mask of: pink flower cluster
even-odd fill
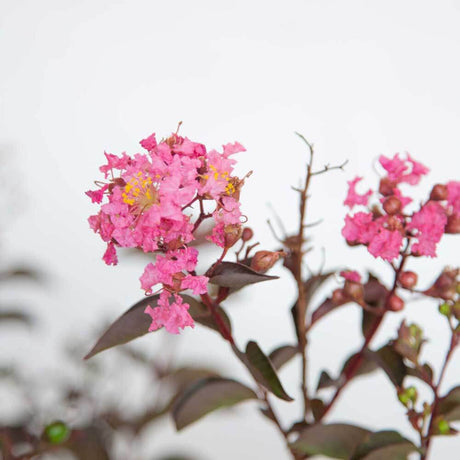
[[[361,244],[367,246],[368,251],[375,257],[379,257],[390,262],[399,257],[405,241],[409,244],[411,255],[436,257],[436,246],[444,233],[459,233],[458,222],[460,215],[460,182],[450,182],[446,185],[440,184],[433,187],[429,200],[424,203],[419,210],[411,214],[406,214],[405,207],[412,202],[411,198],[403,195],[399,187],[403,183],[413,186],[418,184],[423,176],[429,172],[428,168],[412,159],[410,155],[403,159],[397,153],[392,159],[380,155],[379,162],[387,174],[380,180],[378,193],[380,206],[375,205],[365,211],[360,211],[345,217],[345,225],[341,233],[351,245]],[[358,205],[367,207],[373,191],[369,190],[363,194],[356,192],[356,185],[362,178],[358,177],[348,183],[350,187],[344,204],[351,209]]]
[[[222,153],[212,150],[208,152],[205,146],[175,134],[159,142],[153,134],[140,142],[146,153],[137,153],[132,157],[124,153],[120,156],[105,153],[107,164],[99,167],[106,180],[97,183],[98,189],[86,192],[94,203],[101,204],[100,211],[89,218],[90,227],[108,244],[103,259],[108,264],[118,264],[116,247],[138,248],[148,253],[156,253],[155,261],[147,265],[140,279],[142,288],[150,295],[155,285],[160,284],[162,291],[156,308],[148,307],[146,311],[152,318],[151,331],[164,326],[169,332],[178,333],[180,328],[194,324],[188,312],[189,305],[183,302],[179,292],[190,288],[194,294],[207,293],[207,277],[194,274],[199,252],[188,244],[195,239],[194,232],[205,218],[213,218],[215,224],[209,239],[221,247],[226,247],[226,232],[241,228],[239,194],[244,181],[232,175],[235,160],[230,156],[246,149],[238,143],[224,145]],[[200,204],[200,214],[193,222],[192,207],[195,202]],[[209,206],[215,205],[213,212],[205,213],[204,201]]]

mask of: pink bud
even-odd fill
[[[399,274],[398,279],[401,286],[402,287],[406,289],[412,289],[417,283],[418,278],[417,274],[411,271],[404,271]]]

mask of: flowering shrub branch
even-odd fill
[[[106,154],[107,164],[100,168],[106,180],[97,183],[98,189],[87,192],[92,201],[102,206],[97,214],[90,217],[90,226],[107,245],[103,259],[108,264],[117,264],[117,248],[130,247],[152,254],[153,261],[146,266],[140,280],[147,297],[136,304],[110,326],[85,358],[163,327],[175,334],[198,323],[219,333],[254,379],[253,389],[223,376],[207,377],[196,381],[177,395],[171,410],[177,429],[182,429],[213,410],[250,399],[258,399],[262,414],[272,421],[285,440],[287,450],[295,460],[318,454],[336,458],[365,459],[380,458],[405,458],[412,452],[419,452],[421,460],[427,458],[432,436],[456,433],[450,422],[460,419],[459,386],[442,396],[440,386],[448,363],[459,341],[459,269],[446,268],[429,289],[417,289],[417,274],[406,269],[411,258],[436,257],[437,246],[444,234],[460,233],[460,182],[452,181],[434,186],[428,198],[417,209],[404,189],[418,184],[429,169],[409,156],[379,157],[383,173],[377,190],[360,191],[362,178],[351,179],[344,203],[352,212],[358,206],[360,211],[346,216],[342,234],[350,246],[364,246],[373,257],[382,259],[394,272],[392,285],[388,288],[370,273],[364,283],[358,271],[343,269],[341,286],[312,311],[314,296],[319,287],[330,280],[334,272],[319,273],[305,279],[302,267],[307,249],[306,220],[311,178],[336,169],[342,170],[346,163],[313,170],[314,148],[303,136],[299,135],[309,149],[304,186],[299,190],[299,223],[297,232],[282,239],[283,247],[277,251],[261,250],[254,252],[253,231],[243,225],[240,196],[245,179],[232,175],[235,162],[230,156],[245,150],[239,143],[226,144],[219,153],[176,133],[158,143],[153,135],[140,142],[147,153],[131,156]],[[282,345],[267,356],[255,341],[249,341],[243,350],[236,342],[223,302],[234,292],[246,286],[277,278],[265,273],[280,259],[296,281],[297,299],[292,312],[298,344]],[[372,431],[355,425],[323,423],[346,386],[357,376],[383,369],[396,389],[396,393],[420,439],[418,446],[395,431]],[[315,324],[337,308],[354,303],[362,309],[363,345],[344,362],[337,379],[323,370],[315,392],[308,378],[308,335]],[[441,301],[440,312],[447,317],[451,331],[451,342],[437,383],[433,384],[433,371],[428,364],[419,362],[420,349],[425,341],[418,326],[402,322],[396,338],[377,350],[371,350],[371,343],[386,316],[404,310],[405,294],[417,293]],[[300,398],[302,402],[302,418],[289,428],[283,426],[270,401],[269,393],[287,402],[294,401],[286,392],[278,375],[282,366],[299,354],[301,365]],[[214,223],[207,240],[221,248],[221,254],[203,275],[196,274],[199,251],[191,245],[200,226],[206,219]],[[417,389],[413,386],[405,387],[404,379],[413,375],[433,390],[433,402],[417,406]],[[327,387],[335,389],[332,398],[324,402],[320,392]],[[225,260],[235,245],[236,263]]]

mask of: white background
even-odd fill
[[[44,289],[1,291],[12,302],[20,299],[30,311],[40,308],[40,329],[21,334],[2,330],[0,344],[1,359],[21,363],[37,378],[64,372],[58,360],[57,341],[76,339],[90,347],[102,319],[113,319],[142,296],[138,280],[144,261],[122,256],[121,265],[109,268],[100,260],[104,244],[89,230],[86,217],[97,210],[83,194],[99,176],[98,167],[104,160],[102,151],[135,153],[139,149],[138,141],[153,132],[165,137],[183,120],[181,133],[212,148],[238,139],[248,150],[239,155],[239,174],[254,170],[242,196],[243,209],[263,248],[278,247],[265,222],[275,208],[290,232],[297,227],[297,197],[290,187],[300,182],[308,155],[293,131],[300,131],[316,145],[318,167],[350,160],[345,173],[335,171],[315,179],[308,221],[323,219],[323,223],[310,231],[315,250],[307,259],[312,270],[320,267],[324,247],[327,267],[371,268],[389,282],[391,275],[384,263],[372,259],[363,248],[347,248],[341,236],[347,179],[363,174],[368,187],[378,183],[373,166],[378,155],[408,151],[432,170],[420,187],[420,199],[435,182],[458,179],[460,142],[460,94],[459,83],[460,5],[458,1],[213,1],[140,1],[2,0],[0,7],[1,116],[2,206],[1,237],[3,262],[27,260],[44,269],[53,281]],[[255,404],[250,403],[229,414],[212,416],[176,435],[170,422],[153,431],[130,456],[145,460],[169,451],[172,445],[206,459],[288,459],[282,441],[272,426],[257,414]],[[265,352],[294,339],[288,311],[294,299],[293,283],[282,266],[272,271],[282,279],[250,289],[228,304],[240,345],[255,337]],[[354,421],[375,429],[396,427],[415,440],[392,388],[382,373],[353,382],[329,416],[329,421]],[[321,368],[336,374],[340,361],[360,345],[359,312],[353,306],[336,312],[313,332],[311,340],[311,384],[313,389]],[[232,376],[251,381],[216,334],[196,328],[166,346],[177,347],[178,360],[204,360]],[[388,318],[374,345],[385,343],[404,316],[420,323],[430,339],[423,356],[436,362],[438,370],[448,339],[447,328],[432,302],[416,302]],[[420,273],[422,288],[447,264],[458,264],[458,242],[448,235],[439,247],[439,260],[421,259],[411,265]],[[459,439],[445,438],[433,441],[432,459],[454,459]],[[296,395],[299,362],[294,362],[280,374],[288,391]],[[165,332],[140,339],[139,345],[164,355]],[[300,415],[296,404],[278,403],[286,424]],[[458,354],[446,377],[444,391],[459,379]],[[116,379],[130,387],[129,376],[120,369]],[[147,403],[154,395],[140,395]],[[2,395],[4,408],[10,396]],[[122,403],[130,407],[129,394]]]

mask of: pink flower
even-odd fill
[[[361,276],[357,271],[353,271],[347,270],[346,271],[342,271],[340,272],[340,276],[341,276],[347,280],[350,281],[358,283],[361,282]]]
[[[349,187],[348,193],[343,205],[349,206],[351,210],[355,205],[367,205],[369,198],[372,194],[372,190],[368,190],[365,194],[360,194],[356,192],[355,187],[356,189],[356,184],[362,180],[362,177],[356,177],[353,181],[348,181]]]
[[[447,217],[444,209],[438,202],[430,201],[420,209],[421,210],[414,214],[411,220],[407,226],[407,230],[415,230],[415,235],[418,241],[417,243],[413,244],[411,249],[414,254],[432,257],[436,257],[436,243],[438,243],[443,235],[445,226],[447,222]]]
[[[460,181],[451,181],[446,184],[448,193],[447,204],[451,210],[453,215],[460,216]]]
[[[213,218],[215,226],[210,239],[220,245],[224,246],[224,231],[227,225],[240,226],[239,192],[244,181],[232,175],[235,160],[229,157],[235,153],[244,151],[244,147],[237,143],[224,145],[222,153],[212,150],[208,153],[205,146],[175,133],[158,143],[154,133],[139,143],[147,152],[129,156],[123,152],[121,156],[105,153],[107,164],[99,167],[107,182],[100,183],[99,190],[86,192],[93,202],[101,204],[99,212],[89,218],[90,226],[108,245],[103,258],[107,264],[117,264],[116,247],[138,248],[145,252],[156,253],[155,261],[146,266],[140,280],[143,289],[149,293],[157,284],[162,293],[158,307],[149,311],[154,329],[163,325],[169,330],[178,331],[179,327],[193,324],[180,297],[170,305],[164,300],[170,297],[165,292],[176,294],[183,289],[191,289],[196,295],[207,291],[207,277],[194,275],[198,257],[197,250],[188,246],[196,237],[192,234],[203,218],[194,224],[193,204],[198,201],[202,211],[204,199],[213,207],[205,215]]]
[[[183,302],[182,298],[178,295],[174,295],[174,302],[169,303],[170,295],[166,290],[161,293],[156,307],[152,308],[150,305],[145,308],[145,313],[151,316],[152,322],[149,328],[149,331],[154,331],[164,326],[167,331],[174,334],[179,334],[179,329],[183,329],[187,326],[194,327],[194,323],[193,319],[188,312],[189,304]]]

